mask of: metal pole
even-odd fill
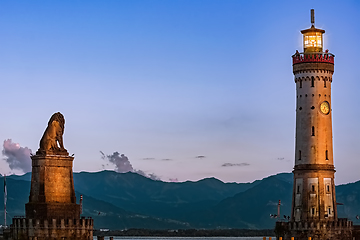
[[[280,210],[281,200],[279,200],[278,203],[278,218],[281,218],[280,214]]]
[[[83,203],[83,195],[81,195],[80,198],[80,214],[84,213],[83,212],[82,201]]]
[[[5,228],[7,224],[6,221],[6,209],[7,195],[6,180],[6,175],[4,175],[4,224]]]

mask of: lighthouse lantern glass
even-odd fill
[[[304,51],[307,52],[321,52],[323,47],[322,34],[321,32],[308,32],[310,33],[306,33],[303,35],[304,39]]]

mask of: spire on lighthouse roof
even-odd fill
[[[312,28],[315,24],[315,18],[314,13],[314,9],[311,9],[311,22]]]
[[[314,9],[311,9],[311,27],[308,29],[302,30],[301,32],[302,34],[310,32],[316,32],[325,33],[325,30],[320,29],[316,28],[315,27],[315,14]]]

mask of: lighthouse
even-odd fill
[[[332,95],[331,91],[334,69],[334,55],[324,48],[324,41],[323,36],[326,31],[315,27],[314,9],[311,9],[311,27],[301,31],[303,42],[303,52],[296,51],[292,58],[294,80],[296,87],[296,122],[294,175],[291,218],[289,222],[278,222],[275,231],[279,237],[301,239],[317,239],[321,240],[334,239],[352,239],[352,222],[345,219],[339,219],[337,214],[334,175],[335,171],[333,153],[332,120]]]
[[[296,87],[296,125],[295,148],[294,185],[293,189],[292,212],[291,217],[293,221],[297,222],[311,219],[323,221],[332,221],[337,219],[334,177],[335,169],[334,170],[333,151],[332,126],[331,93],[332,76],[334,71],[334,55],[327,51],[323,52],[323,35],[325,31],[314,27],[314,12],[312,9],[311,20],[312,24],[310,28],[302,31],[304,52],[293,55],[293,70]]]

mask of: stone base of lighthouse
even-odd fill
[[[281,236],[283,240],[292,240],[292,236],[294,240],[308,240],[310,236],[312,240],[353,240],[353,222],[346,219],[339,219],[336,221],[311,221],[289,222],[276,222],[275,233],[278,240]]]
[[[93,240],[93,219],[89,218],[80,218],[80,205],[76,204],[76,200],[74,187],[72,166],[74,158],[66,155],[36,155],[32,157],[32,170],[31,189],[29,198],[29,202],[25,206],[26,218],[13,218],[11,226],[11,239],[33,239],[42,240],[51,239],[55,240],[66,239]]]

